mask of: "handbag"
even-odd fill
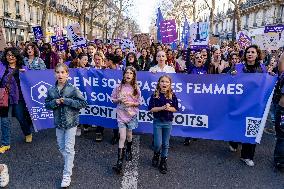
[[[8,79],[7,84],[5,87],[0,88],[0,107],[8,107],[9,103],[8,104],[9,94],[9,84],[13,75],[14,71],[13,70],[12,75],[11,73],[9,77],[8,75]],[[6,71],[8,70],[6,70],[0,82],[0,84],[2,83],[3,79],[6,74]]]
[[[8,107],[8,98],[9,94],[7,88],[6,87],[4,88],[0,88],[0,107]]]

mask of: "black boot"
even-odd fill
[[[126,161],[132,161],[132,140],[131,142],[127,142],[126,155]]]
[[[161,157],[160,166],[159,164],[159,169],[160,173],[165,174],[167,173],[167,157]]]
[[[190,137],[186,137],[183,144],[186,146],[190,146],[189,145],[191,141],[191,138]]]
[[[154,155],[152,159],[152,166],[154,167],[158,167],[159,164],[160,152],[154,152]]]
[[[117,163],[114,167],[113,165],[113,170],[118,174],[122,174],[123,159],[124,159],[125,148],[118,148],[118,158]]]
[[[114,145],[118,143],[119,139],[119,134],[117,129],[113,129],[113,137],[111,141],[111,144]]]

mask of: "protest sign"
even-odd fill
[[[137,52],[134,42],[130,39],[121,39],[120,43],[121,41],[121,48],[124,53],[125,51],[125,50],[127,47],[130,51],[131,52],[137,53],[135,52]]]
[[[202,75],[170,74],[173,81],[172,87],[178,99],[179,105],[179,111],[174,115],[172,135],[178,136],[251,143],[255,143],[256,137],[261,138],[266,119],[265,109],[270,106],[272,93],[277,78],[266,74],[258,74],[238,74],[235,76],[225,74],[215,75]],[[70,69],[70,83],[79,88],[82,92],[88,103],[87,107],[81,110],[80,119],[81,124],[97,125],[110,128],[117,128],[115,104],[112,103],[111,98],[112,90],[121,82],[122,72],[117,70],[77,69]],[[45,70],[43,71],[29,71],[20,74],[21,85],[23,94],[32,119],[37,130],[49,128],[53,128],[53,112],[45,109],[44,102],[47,95],[47,91],[55,82],[53,70]],[[139,127],[134,131],[145,133],[152,133],[153,114],[147,110],[148,102],[156,87],[158,79],[163,73],[154,74],[147,72],[138,72],[138,84],[140,88],[142,96],[142,100],[138,117],[139,121]]]
[[[77,24],[70,25],[66,27],[67,33],[69,38],[72,42],[74,46],[82,46],[86,45],[86,40],[82,35],[79,23],[75,23]]]
[[[265,33],[260,35],[256,35],[254,39],[253,40],[253,44],[255,44],[259,46],[261,50],[278,50],[282,45],[283,47],[283,40],[281,35],[279,34],[281,33],[275,33],[269,32],[271,33]]]
[[[121,44],[121,39],[115,39],[114,38],[113,43],[115,46],[120,46]]]
[[[280,32],[284,31],[284,25],[283,24],[279,24],[277,25],[265,26],[264,33],[274,32],[278,33],[282,33]]]
[[[175,41],[177,39],[176,24],[174,19],[170,20],[164,20],[160,22],[160,32],[162,39],[162,43],[166,44],[167,43],[171,43]]]
[[[269,32],[271,33],[265,33],[265,38],[267,45],[267,49],[274,50],[278,50],[280,46],[280,42],[279,44],[280,38],[280,33],[273,33]]]
[[[41,26],[35,26],[37,27],[33,27],[33,31],[35,38],[36,41],[40,40],[41,38],[42,40],[43,35],[42,28],[41,30]]]
[[[140,34],[133,35],[135,36],[132,39],[134,42],[137,49],[141,50],[142,48],[146,48],[150,47],[150,34],[146,33],[142,33]]]
[[[241,48],[245,48],[251,45],[252,41],[252,39],[253,38],[249,37],[248,32],[242,31],[240,31],[237,36],[237,39],[239,44]]]
[[[192,23],[190,26],[190,44],[194,46],[207,46],[209,42],[209,23],[207,22],[198,22],[196,23]]]

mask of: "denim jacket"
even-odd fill
[[[47,97],[45,100],[45,105],[46,109],[48,109],[53,110],[55,127],[61,129],[69,129],[75,127],[79,125],[79,110],[87,105],[87,103],[79,89],[67,82],[60,92],[57,87],[57,81],[54,87],[48,88]],[[64,103],[59,105],[56,103],[56,99],[61,99],[59,98],[64,98]]]
[[[24,63],[26,67],[30,70],[45,70],[46,68],[46,66],[44,62],[41,58],[37,57],[35,57],[32,62],[33,63],[29,63],[29,61],[28,57],[24,57]]]

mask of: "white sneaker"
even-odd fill
[[[71,182],[71,177],[69,176],[63,176],[62,182],[61,183],[61,187],[64,188],[69,187]]]
[[[8,169],[7,165],[3,164],[2,164],[4,167],[5,168],[1,171],[0,176],[0,187],[5,187],[7,186],[9,182],[9,178]]]
[[[254,160],[239,158],[244,162],[249,166],[252,167],[255,165],[253,161]]]
[[[233,148],[230,144],[229,147],[229,148],[231,152],[237,152],[237,149]]]
[[[81,136],[81,128],[79,127],[77,127],[76,134],[76,136]]]

